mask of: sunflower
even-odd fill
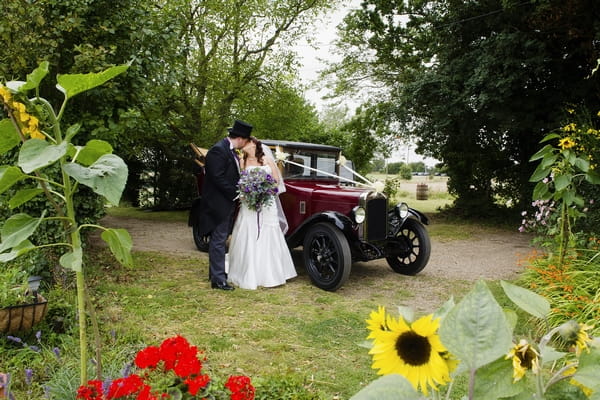
[[[369,316],[369,319],[366,320],[367,324],[367,327],[371,332],[367,338],[370,339],[374,339],[377,332],[382,331],[389,331],[388,325],[387,325],[385,308],[383,306],[379,306],[377,311],[372,311]]]
[[[513,377],[515,383],[523,377],[528,369],[531,369],[536,374],[540,372],[539,358],[539,354],[525,339],[521,339],[519,343],[514,346],[506,356],[505,359],[512,359],[513,369]]]
[[[438,318],[434,320],[432,314],[422,317],[411,324],[406,323],[401,316],[398,320],[390,316],[385,317],[385,311],[380,308],[378,312],[373,312],[369,321],[371,332],[369,337],[374,339],[373,347],[368,353],[373,355],[373,369],[377,369],[379,375],[384,375],[397,373],[405,377],[415,388],[427,395],[429,386],[437,391],[437,384],[445,384],[450,381],[450,372],[457,365],[443,345],[437,333],[440,323]],[[375,325],[378,321],[381,325]]]
[[[565,137],[559,141],[559,147],[564,150],[564,149],[568,149],[574,147],[576,144],[574,140],[570,137]]]
[[[588,345],[592,340],[587,332],[587,331],[593,328],[593,326],[581,324],[574,320],[569,320],[563,324],[557,329],[562,338],[569,346],[573,346],[576,355],[579,356],[583,350],[590,350]]]
[[[575,351],[577,356],[579,356],[583,350],[587,350],[589,353],[589,349],[588,345],[592,340],[587,332],[589,330],[594,327],[589,325],[583,324],[579,324],[579,329],[577,333],[577,338],[575,342]]]

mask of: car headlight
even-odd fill
[[[409,213],[409,208],[407,204],[406,203],[402,203],[397,206],[397,207],[400,218],[403,219],[407,217]]]
[[[364,208],[359,206],[357,206],[353,209],[353,213],[354,221],[358,224],[363,223],[366,217],[366,213]]]

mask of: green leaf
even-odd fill
[[[541,163],[540,163],[532,175],[529,180],[531,182],[535,182],[540,181],[549,175],[551,171],[551,167],[546,167]]]
[[[550,145],[546,145],[532,156],[529,161],[534,161],[539,159],[542,158],[548,154],[553,152],[554,148],[554,147]]]
[[[81,248],[78,248],[66,253],[61,256],[59,261],[61,266],[65,268],[79,273],[82,269],[82,264],[83,256]]]
[[[544,143],[545,142],[554,139],[562,137],[559,134],[555,133],[551,133],[547,135],[540,141],[540,143]]]
[[[10,252],[2,253],[0,255],[0,262],[7,262],[12,260],[28,252],[37,248],[37,246],[33,245],[29,240],[25,240],[18,245],[13,247]]]
[[[103,155],[112,153],[113,149],[111,145],[107,142],[100,140],[91,140],[81,149],[77,159],[78,162],[85,166],[89,166],[99,159],[99,157]]]
[[[435,319],[439,318],[443,320],[449,312],[453,309],[455,305],[454,298],[450,297],[445,303],[434,312],[433,318]]]
[[[3,193],[7,190],[13,185],[20,180],[26,177],[26,175],[22,173],[20,169],[16,167],[12,166],[0,166],[0,194]]]
[[[483,281],[478,281],[475,286],[442,321],[439,332],[442,342],[454,356],[461,360],[470,370],[474,370],[495,360],[508,352],[512,344],[512,333],[503,311]]]
[[[398,309],[398,313],[406,322],[411,323],[415,321],[415,312],[414,308],[407,306],[398,306],[397,309]]]
[[[94,192],[103,196],[114,205],[118,205],[122,193],[126,183],[128,171],[127,166],[120,157],[113,154],[106,154],[101,157],[89,167],[85,167],[75,163],[70,163],[63,166],[65,172],[80,183],[92,188]]]
[[[503,356],[493,362],[478,369],[474,380],[475,384],[474,394],[473,399],[484,399],[489,400],[510,397],[517,395],[526,389],[526,383],[522,380],[513,383],[513,371],[512,360],[506,360]]]
[[[24,92],[28,90],[35,89],[39,87],[39,85],[43,79],[49,72],[49,61],[42,61],[36,69],[34,69],[31,73],[27,75],[27,80],[24,85],[20,86],[19,91]]]
[[[70,142],[71,142],[71,139],[77,134],[81,127],[81,124],[73,124],[75,125],[71,125],[67,130],[65,136],[65,141]]]
[[[592,348],[589,353],[584,351],[579,358],[579,365],[575,374],[574,377],[577,381],[595,391],[600,391],[600,349],[596,348]]]
[[[543,182],[539,181],[536,185],[533,191],[533,195],[532,197],[534,200],[539,199],[545,200],[549,198],[550,192],[548,186],[548,185]]]
[[[9,209],[13,209],[23,204],[39,194],[43,192],[43,190],[39,188],[31,188],[29,189],[23,189],[18,191],[9,201]]]
[[[67,99],[71,98],[76,95],[101,85],[118,75],[128,70],[129,64],[124,64],[126,65],[115,66],[99,73],[75,74],[57,75],[57,88],[64,93]]]
[[[574,202],[575,198],[575,191],[571,190],[566,190],[562,193],[561,197],[559,193],[556,194],[558,195],[556,199],[556,200],[560,200],[562,197],[562,200],[567,205],[565,206],[569,206]]]
[[[550,304],[547,299],[540,295],[522,287],[514,285],[503,280],[500,281],[501,285],[507,297],[523,310],[536,317],[542,319],[548,315],[550,311]]]
[[[101,238],[108,244],[111,251],[119,262],[126,267],[133,267],[133,261],[131,256],[132,240],[127,230],[123,229],[107,229],[101,234]]]
[[[591,171],[587,171],[589,172],[585,175],[585,179],[589,182],[593,184],[600,184],[600,175],[599,175],[596,173]]]
[[[576,167],[583,172],[588,172],[589,170],[590,165],[588,161],[581,158],[576,158],[574,166]]]
[[[415,390],[408,380],[402,376],[397,374],[392,374],[383,376],[372,382],[349,399],[352,400],[417,400],[422,398]]]
[[[23,213],[19,213],[12,216],[6,220],[0,232],[0,236],[2,241],[0,245],[0,252],[1,252],[19,245],[31,236],[35,231],[41,222],[45,214],[45,210],[40,218],[35,218]]]
[[[548,168],[550,167],[557,161],[558,157],[557,155],[551,155],[553,156],[545,157],[543,158],[540,163],[543,167],[544,168]]]
[[[567,353],[556,351],[553,347],[549,346],[541,346],[540,349],[540,354],[542,361],[543,359],[543,364],[553,363],[554,362],[564,357]]]
[[[554,182],[555,184],[555,188],[557,191],[561,191],[568,187],[572,180],[572,175],[570,174],[567,174],[563,175],[559,175],[555,176]]]
[[[4,119],[0,121],[0,154],[4,154],[6,153],[15,147],[20,143],[20,139],[18,133],[15,128],[12,122],[8,119]]]
[[[36,139],[28,139],[23,145],[20,151],[18,159],[18,165],[25,173],[29,173],[45,167],[54,163],[66,154],[68,142],[66,142],[56,145],[48,143],[44,140]]]

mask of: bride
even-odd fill
[[[285,240],[280,219],[282,217],[278,212],[277,201],[272,201],[270,205],[262,208],[259,215],[242,203],[233,228],[228,257],[228,280],[235,285],[244,289],[255,289],[259,287],[272,287],[285,284],[286,280],[297,276],[293,261]],[[240,163],[241,169],[250,169],[259,168],[272,175],[278,183],[283,182],[280,173],[272,158],[265,155],[262,144],[257,138],[251,137],[249,142],[243,149],[244,155]]]

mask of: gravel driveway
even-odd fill
[[[366,290],[367,285],[357,283],[371,281],[372,285],[388,285],[391,279],[394,284],[399,284],[404,292],[414,293],[414,297],[408,300],[405,305],[424,310],[434,308],[446,300],[448,293],[459,292],[478,279],[486,280],[509,279],[515,278],[522,269],[519,260],[524,258],[532,248],[530,244],[531,237],[516,232],[482,233],[468,240],[440,241],[432,238],[432,248],[430,261],[425,269],[415,277],[407,277],[393,273],[384,260],[377,260],[366,263],[358,263],[354,265],[349,281],[337,292],[350,292]],[[127,229],[133,238],[133,249],[139,251],[153,251],[187,257],[207,258],[207,254],[199,252],[194,245],[190,227],[184,222],[168,222],[106,216],[100,223],[107,227],[115,227]],[[299,276],[306,275],[302,265],[301,252],[294,249],[293,256]]]

